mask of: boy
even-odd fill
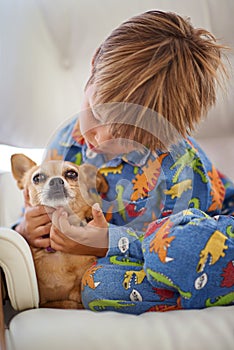
[[[233,238],[234,227],[233,214],[234,185],[215,169],[199,146],[189,135],[201,118],[216,101],[216,84],[220,82],[219,76],[225,76],[225,67],[222,60],[224,47],[218,44],[212,34],[202,29],[194,29],[189,22],[176,14],[157,11],[150,11],[130,19],[114,30],[98,49],[93,59],[91,76],[86,86],[83,110],[75,119],[60,131],[48,149],[48,157],[69,160],[77,163],[86,162],[96,165],[109,182],[109,190],[103,201],[103,212],[95,205],[93,209],[94,219],[85,227],[70,226],[66,213],[61,209],[54,211],[51,220],[43,207],[32,208],[27,205],[27,193],[25,197],[26,206],[24,219],[16,229],[32,244],[41,248],[50,245],[53,249],[76,254],[94,254],[99,258],[97,264],[87,271],[83,279],[83,305],[90,310],[113,310],[136,314],[148,311],[161,311],[185,308],[202,308],[214,305],[226,305],[234,303],[233,261],[234,257]],[[42,238],[49,233],[51,238]]]

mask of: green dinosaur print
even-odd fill
[[[194,218],[192,221],[188,222],[188,225],[193,225],[195,226],[200,225],[201,222],[207,220],[207,219],[212,220],[212,219],[209,215],[204,212],[201,211],[199,212],[203,214],[203,217]]]
[[[230,238],[234,238],[234,233],[233,229],[232,231],[233,227],[234,226],[230,225],[228,227],[227,225],[226,232],[227,234]]]
[[[75,160],[75,164],[79,166],[80,164],[81,166],[82,160],[82,154],[81,153],[77,153],[75,157],[76,157]]]
[[[206,301],[206,307],[217,306],[223,306],[228,305],[234,302],[234,292],[231,292],[227,294],[222,296],[217,297],[215,301],[212,303],[210,298],[209,297]]]
[[[174,183],[178,182],[179,177],[182,172],[186,167],[190,167],[194,172],[199,174],[203,183],[207,183],[208,181],[207,177],[206,176],[202,170],[202,164],[199,158],[196,157],[196,155],[195,150],[191,149],[186,149],[186,153],[179,158],[170,168],[172,170],[178,167],[178,168],[172,179],[173,184]]]
[[[130,261],[130,259],[126,258],[121,258],[118,256],[111,256],[110,259],[110,263],[114,264],[114,265],[131,266],[143,266],[143,262],[139,261],[141,260],[134,262]],[[121,260],[118,259],[120,258]]]
[[[200,202],[199,198],[193,197],[195,198],[192,198],[189,202],[189,207],[191,203],[192,205],[193,203],[193,208],[198,209],[200,208]]]
[[[127,229],[126,232],[127,232],[129,236],[135,237],[137,239],[141,242],[143,241],[144,237],[144,233],[139,236],[133,231],[129,229]]]
[[[227,181],[224,185],[225,189],[232,188],[233,184],[232,183]]]
[[[123,197],[124,187],[121,185],[116,185],[117,198],[116,198],[118,205],[118,211],[124,220],[125,222],[126,220],[126,216],[125,207],[122,197]]]
[[[185,167],[191,165],[192,162],[195,157],[195,153],[194,151],[190,149],[186,149],[186,153],[177,160],[170,168],[172,170],[177,167],[179,167],[173,177],[173,183],[177,182],[180,174],[181,174]]]
[[[122,308],[135,306],[135,304],[120,300],[107,300],[105,299],[101,300],[97,299],[90,302],[89,305],[90,310],[94,311],[98,311],[108,309],[106,308],[111,307],[115,309],[119,309]]]
[[[183,291],[176,285],[166,276],[160,273],[154,271],[148,268],[147,270],[147,274],[152,277],[152,278],[158,282],[162,283],[168,286],[169,287],[173,287],[171,288],[177,289],[181,296],[186,299],[190,299],[192,296],[193,295],[189,292],[185,292]]]
[[[136,175],[138,173],[139,167],[138,166],[134,166],[133,171],[134,174]]]
[[[200,175],[201,179],[203,183],[207,183],[208,181],[208,179],[201,168],[198,167],[202,167],[202,163],[200,159],[199,158],[195,158],[192,163],[191,166],[194,172]]]

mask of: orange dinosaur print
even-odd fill
[[[145,238],[151,235],[163,225],[168,219],[169,218],[164,218],[158,221],[156,219],[152,220],[152,222],[148,224],[147,230],[144,237]]]
[[[109,222],[110,222],[113,216],[114,205],[112,203],[112,206],[111,204],[105,214],[106,221]]]
[[[168,248],[173,240],[175,239],[175,236],[167,237],[170,233],[170,231],[173,226],[173,222],[172,222],[168,219],[158,230],[155,235],[153,239],[150,243],[150,253],[154,252],[157,253],[159,258],[162,263],[166,263],[174,259],[167,257],[167,252]]]
[[[137,199],[148,197],[148,192],[152,190],[156,185],[161,171],[161,168],[162,160],[169,154],[165,153],[157,157],[154,161],[150,160],[149,160],[146,166],[142,168],[142,174],[137,174],[135,178],[135,179],[132,180],[133,185],[133,189],[134,191],[131,197],[131,200],[134,201],[139,200]]]
[[[149,228],[151,224],[157,220],[157,218],[154,212],[152,212],[151,219],[150,221],[146,221],[145,220],[144,225],[142,229],[143,232],[146,232],[146,236],[150,235],[148,234],[147,233]]]
[[[100,167],[99,172],[105,176],[108,176],[109,173],[114,174],[121,174],[123,168],[123,164],[121,164],[115,167],[109,167],[101,168]]]
[[[95,264],[85,272],[82,278],[82,285],[81,287],[83,292],[85,286],[89,286],[91,289],[95,289],[100,283],[101,282],[94,282],[94,275],[97,270],[101,268],[101,266],[96,266],[96,262]]]
[[[52,149],[47,152],[45,160],[47,161],[52,160],[63,160],[63,155],[60,155],[57,150],[58,149]]]
[[[223,208],[222,207],[222,206],[225,194],[225,189],[223,184],[217,171],[213,165],[212,167],[212,171],[210,171],[207,173],[210,179],[212,188],[211,187],[211,191],[212,203],[208,209],[208,211],[212,211]]]
[[[175,305],[160,305],[158,304],[154,306],[147,310],[147,312],[164,312],[168,311],[181,310],[182,308],[181,303],[181,299],[180,296],[177,300],[177,304]]]

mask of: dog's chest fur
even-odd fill
[[[59,252],[49,253],[43,249],[31,248],[37,276],[40,298],[40,306],[43,307],[70,308],[75,309],[83,308],[81,300],[81,280],[84,273],[91,265],[95,263],[96,258],[92,256],[81,256],[66,254]]]

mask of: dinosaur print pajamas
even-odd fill
[[[79,164],[86,162],[97,166],[109,184],[109,190],[103,199],[103,211],[109,224],[109,248],[105,257],[98,259],[96,264],[86,271],[82,283],[82,297],[85,308],[95,311],[110,310],[126,313],[139,314],[149,311],[163,311],[181,309],[203,308],[213,306],[234,304],[234,184],[217,170],[193,138],[187,138],[171,148],[170,152],[148,152],[140,153],[135,151],[128,154],[122,154],[108,161],[105,160],[105,155],[92,152],[88,149],[77,126],[75,118],[59,132],[48,149],[48,157],[63,159]]]

